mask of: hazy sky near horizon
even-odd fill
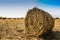
[[[34,7],[37,7],[48,12],[49,13],[54,17],[60,17],[60,0],[0,0],[0,16],[7,17],[16,17],[14,18],[19,17],[25,17],[28,10]]]

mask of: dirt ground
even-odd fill
[[[53,32],[49,34],[39,38],[33,36],[29,38],[27,38],[25,32],[26,34],[26,31],[24,23],[24,19],[3,19],[5,20],[1,19],[0,20],[0,40],[60,40],[60,19],[56,19],[55,22],[53,30]]]

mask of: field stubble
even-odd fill
[[[51,37],[48,38],[49,35],[46,35],[44,38],[38,38],[34,36],[32,36],[29,39],[28,36],[26,35],[26,29],[25,30],[24,19],[15,19],[15,20],[14,19],[5,19],[4,21],[3,19],[0,19],[0,40],[40,40],[41,39],[41,40],[51,40],[54,39],[54,40],[60,40],[60,19],[57,19],[55,20],[55,25],[53,29],[53,34],[49,34],[52,35]],[[52,38],[52,36],[55,36]],[[47,37],[48,39],[46,39]],[[54,35],[53,35],[54,34]],[[46,37],[46,38],[45,38]]]

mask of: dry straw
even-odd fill
[[[34,9],[30,9],[27,13],[26,17],[25,18],[25,26],[27,33],[28,33],[32,35],[38,36],[42,36],[44,34],[50,33],[51,32],[53,27],[54,27],[54,20],[52,16],[48,13],[43,10],[36,8],[32,8]]]

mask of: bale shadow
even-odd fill
[[[41,37],[42,39],[39,39],[42,40],[43,39],[43,40],[60,40],[60,31],[57,31],[55,32],[54,31],[45,35],[42,35],[42,37]],[[40,37],[39,38],[40,38]]]
[[[56,40],[60,40],[60,31],[57,31],[53,33],[55,37]]]

